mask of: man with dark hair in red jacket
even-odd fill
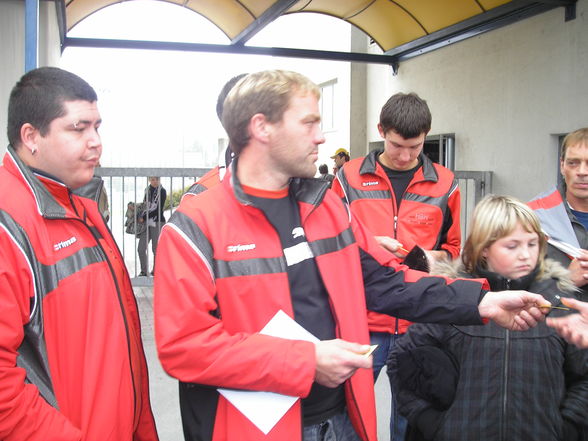
[[[0,172],[0,405],[0,438],[4,441],[90,441],[154,441],[158,439],[149,401],[148,373],[142,345],[138,309],[123,258],[94,200],[72,193],[90,182],[103,150],[99,132],[101,122],[96,93],[88,83],[72,73],[53,67],[43,67],[26,73],[12,90],[8,108],[8,147]]]
[[[338,174],[332,188],[349,204],[350,209],[380,241],[380,243],[402,259],[407,255],[406,251],[418,246],[426,251],[427,258],[433,261],[450,257],[451,259],[459,257],[461,242],[460,217],[460,192],[454,174],[446,168],[430,160],[423,152],[424,142],[431,128],[432,118],[427,102],[414,93],[397,93],[390,97],[381,109],[378,130],[384,141],[384,148],[370,152],[367,156],[355,159],[347,164]],[[405,333],[410,322],[370,311],[368,315],[371,343],[380,345],[374,354],[374,375],[376,380],[385,364],[388,352],[393,348],[397,339]],[[393,394],[391,400],[391,441],[403,441],[407,421],[398,413]]]

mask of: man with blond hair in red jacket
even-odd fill
[[[525,329],[543,316],[535,305],[548,303],[540,296],[523,292],[487,293],[483,281],[449,280],[399,268],[395,257],[379,246],[373,238],[348,212],[340,198],[329,189],[329,181],[315,178],[319,144],[326,142],[320,127],[319,87],[301,74],[284,71],[266,71],[248,75],[236,84],[225,101],[223,119],[235,157],[221,184],[192,197],[184,199],[162,232],[156,265],[154,304],[156,342],[160,361],[169,375],[192,385],[192,403],[181,403],[185,440],[318,441],[333,439],[340,441],[373,441],[377,439],[373,382],[366,315],[366,301],[370,308],[416,320],[480,324],[489,317],[510,328]],[[220,393],[217,388],[270,392],[298,398],[275,424],[262,430]],[[316,344],[301,338],[281,337],[260,332],[280,310],[318,339]],[[340,269],[345,268],[346,278],[339,277]]]

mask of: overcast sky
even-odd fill
[[[108,49],[66,48],[60,66],[80,75],[92,84],[99,94],[99,106],[104,122],[101,130],[104,147],[102,166],[171,167],[210,167],[216,164],[216,151],[219,137],[224,137],[224,132],[216,116],[215,110],[217,94],[228,79],[240,73],[275,68],[296,70],[311,76],[308,72],[330,62],[278,58],[261,56]],[[176,5],[155,1],[120,2],[101,10],[84,20],[67,34],[72,37],[112,38],[179,41],[221,44],[228,44],[229,40],[216,26],[196,13]],[[348,51],[348,40],[340,38],[349,30],[349,25],[340,20],[315,14],[304,13],[282,17],[255,36],[248,44],[254,46],[296,47],[342,51]],[[305,33],[299,32],[303,18]]]

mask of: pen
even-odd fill
[[[544,308],[557,309],[561,310],[570,311],[571,309],[567,307],[556,306],[548,305],[541,305],[540,308]]]

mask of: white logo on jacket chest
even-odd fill
[[[74,236],[64,241],[59,242],[55,244],[54,245],[54,251],[58,251],[62,249],[70,246],[77,242],[77,238]]]
[[[373,186],[378,185],[381,183],[378,181],[367,181],[362,183],[362,186]]]
[[[239,244],[235,245],[231,245],[227,246],[227,251],[230,252],[236,252],[247,251],[252,250],[256,248],[256,244]]]

